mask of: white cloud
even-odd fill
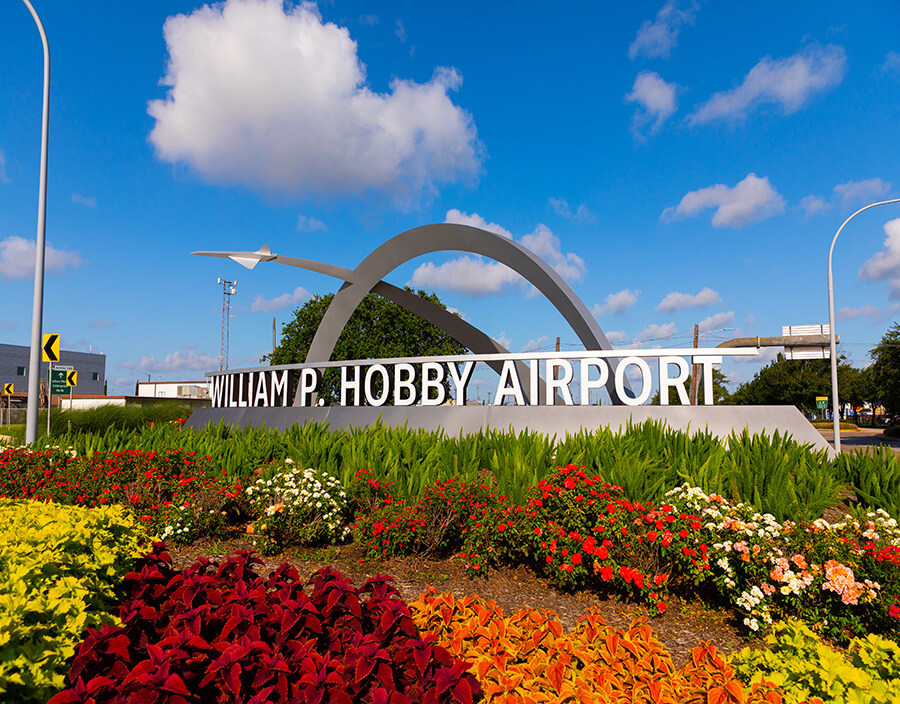
[[[504,331],[499,334],[500,335],[494,339],[504,347],[504,348],[509,349],[512,342],[511,338],[508,337],[505,331]]]
[[[824,199],[815,195],[808,195],[801,199],[800,205],[808,217],[814,216],[827,211],[833,206]]]
[[[732,310],[728,312],[722,312],[714,314],[703,319],[699,324],[699,330],[702,332],[710,331],[725,325],[729,325],[734,322],[735,314]]]
[[[859,278],[868,281],[888,281],[890,288],[890,299],[895,300],[900,300],[900,218],[885,222],[884,229],[887,236],[882,251],[877,253],[863,264],[858,273]]]
[[[627,310],[635,304],[640,294],[640,290],[623,289],[615,293],[607,295],[603,305],[597,304],[593,307],[592,312],[595,317],[599,317],[611,313],[616,314],[620,314]]]
[[[410,284],[415,287],[450,290],[473,296],[483,296],[501,293],[509,284],[525,288],[526,282],[516,272],[501,263],[487,260],[483,257],[467,254],[439,265],[429,262],[421,264],[413,273]],[[564,278],[570,281],[581,280],[586,270],[583,259],[574,253],[562,253],[558,238],[544,224],[538,224],[534,231],[521,237],[519,242],[549,264]],[[478,227],[514,240],[512,233],[495,223],[488,223],[477,212],[470,215],[455,209],[448,211],[445,221]]]
[[[548,201],[555,213],[565,218],[583,222],[593,222],[597,219],[586,205],[581,204],[573,211],[570,207],[566,199],[550,197]]]
[[[470,214],[466,213],[457,209],[451,209],[446,213],[444,222],[446,223],[466,225],[489,231],[509,239],[513,239],[512,233],[508,230],[496,223],[489,223],[482,217],[476,213]]]
[[[9,179],[7,174],[6,165],[6,160],[5,153],[0,149],[0,183],[9,183]]]
[[[95,328],[110,327],[114,327],[118,324],[103,318],[90,322],[88,327]]]
[[[454,307],[450,306],[446,306],[447,312],[451,313],[457,316],[466,321],[469,321],[469,317],[462,311]]]
[[[306,216],[302,214],[298,216],[297,227],[297,231],[310,231],[310,232],[327,230],[327,227],[323,221],[311,216]]]
[[[309,292],[302,287],[298,287],[291,293],[285,293],[270,300],[266,300],[261,294],[257,294],[250,307],[250,312],[272,311],[298,304],[307,301],[310,297]]]
[[[550,338],[547,336],[541,336],[538,338],[530,341],[521,348],[521,352],[533,352],[540,351],[541,348],[546,346],[550,342]]]
[[[118,367],[131,370],[137,369],[138,366],[137,363],[130,361],[125,361],[117,364]]]
[[[661,216],[661,222],[671,222],[681,218],[692,217],[705,210],[716,209],[711,221],[714,227],[740,228],[744,226],[784,212],[785,200],[772,186],[767,177],[761,178],[750,172],[747,177],[733,187],[718,184],[687,193],[676,207],[665,208]]]
[[[688,122],[693,125],[724,119],[742,119],[758,106],[766,104],[776,104],[788,115],[799,110],[817,94],[830,90],[841,82],[846,70],[846,54],[842,47],[831,45],[823,46],[813,43],[794,55],[780,59],[764,58],[753,67],[738,87],[715,94],[688,117]]]
[[[167,18],[163,31],[170,59],[162,83],[169,88],[165,99],[149,101],[148,112],[157,121],[149,137],[160,160],[186,163],[207,180],[221,184],[242,184],[265,191],[330,196],[360,193],[370,189],[392,195],[397,204],[407,204],[418,195],[433,193],[438,183],[474,178],[480,170],[483,151],[471,116],[452,102],[448,93],[461,87],[461,75],[452,68],[438,68],[426,83],[394,78],[387,93],[373,92],[366,84],[366,71],[357,54],[357,47],[346,28],[322,20],[314,3],[306,2],[293,7],[278,0],[228,0]]]
[[[657,324],[652,324],[648,326],[634,338],[636,342],[641,342],[665,339],[672,338],[678,331],[677,326],[672,322],[661,325]]]
[[[561,251],[559,239],[544,224],[538,224],[533,232],[522,236],[520,243],[547,262],[564,278],[571,282],[581,280],[586,270],[585,263],[581,257],[573,253],[565,253]]]
[[[488,261],[483,258],[466,254],[462,257],[451,260],[439,265],[429,262],[421,264],[413,273],[410,284],[414,287],[449,290],[473,296],[483,296],[500,294],[507,285],[521,283],[521,277],[503,264]]]
[[[83,196],[78,193],[74,193],[70,196],[73,203],[83,205],[92,208],[97,208],[97,201],[96,197],[90,196]]]
[[[755,316],[753,314],[749,314],[745,319],[744,324],[745,327],[749,327],[751,328],[755,326],[756,322]]]
[[[861,204],[869,201],[874,200],[890,191],[892,184],[879,178],[872,178],[867,180],[857,181],[849,181],[834,187],[835,198],[840,198],[842,206],[846,206],[852,203],[857,203]]]
[[[641,25],[635,38],[629,47],[628,52],[629,58],[634,59],[640,56],[651,58],[669,58],[683,24],[692,24],[699,7],[696,2],[691,2],[689,7],[681,9],[677,0],[667,0],[658,13],[654,21],[647,20]]]
[[[900,308],[900,304],[891,304],[885,309],[881,309],[871,304],[867,304],[857,308],[847,307],[843,307],[838,310],[835,315],[838,320],[869,318],[876,322],[880,322],[888,318],[895,316]]]
[[[0,278],[28,278],[34,276],[35,266],[35,242],[18,236],[11,236],[0,241]],[[46,272],[62,273],[68,268],[74,268],[86,262],[77,253],[56,249],[47,244],[45,248],[45,258],[44,263]]]
[[[721,302],[720,294],[709,287],[705,287],[695,295],[678,292],[671,292],[666,295],[660,303],[656,306],[656,310],[664,312],[673,312],[691,308],[702,307],[712,305]]]
[[[395,26],[395,34],[401,43],[405,43],[407,38],[405,27],[401,20],[397,19]]]
[[[885,59],[880,68],[881,71],[885,73],[893,73],[900,74],[900,53],[892,51],[886,54]]]
[[[634,103],[638,106],[632,119],[631,128],[632,134],[639,139],[645,139],[648,134],[652,136],[658,132],[666,121],[677,109],[677,86],[673,83],[668,83],[655,72],[651,71],[643,71],[637,75],[632,90],[624,99],[629,103]]]
[[[379,16],[371,14],[363,15],[359,18],[359,24],[364,25],[373,26],[379,24]]]
[[[630,338],[627,333],[623,331],[608,331],[604,331],[606,335],[608,340],[612,343],[621,342]]]
[[[219,358],[203,354],[193,347],[186,345],[172,354],[167,354],[161,362],[154,356],[142,356],[135,367],[147,372],[171,372],[209,370],[218,366]]]

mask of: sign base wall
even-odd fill
[[[449,435],[477,432],[486,428],[522,430],[528,429],[563,438],[565,434],[608,427],[620,432],[631,422],[637,424],[649,420],[663,421],[671,428],[686,431],[708,430],[718,437],[725,438],[733,432],[741,433],[745,428],[752,434],[790,434],[797,442],[812,444],[816,450],[827,449],[833,456],[833,449],[795,406],[719,406],[565,406],[551,407],[485,406],[347,407],[337,406],[317,408],[293,407],[202,408],[194,411],[185,425],[196,429],[222,421],[234,427],[263,426],[282,431],[297,423],[327,422],[333,429],[373,425],[380,418],[384,425],[443,431]]]

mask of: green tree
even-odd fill
[[[758,371],[752,380],[741,385],[731,396],[731,402],[736,405],[794,405],[805,414],[816,411],[816,396],[831,396],[831,369],[829,360],[787,360],[780,352],[777,358]],[[869,392],[861,371],[844,362],[844,357],[839,356],[838,373],[838,383],[841,400],[858,405],[872,398],[865,398]]]
[[[886,409],[891,416],[900,413],[900,323],[895,322],[882,337],[880,343],[869,352],[873,362],[870,368],[873,391],[877,399]]]
[[[394,303],[375,294],[368,294],[353,313],[337,341],[331,359],[335,361],[345,360],[463,354],[467,351],[465,347],[439,328]],[[280,343],[264,360],[273,365],[303,363],[319,325],[335,294],[315,296],[295,310],[293,319],[283,325]],[[325,370],[319,396],[330,403],[338,402],[340,391],[340,375],[338,370]],[[447,308],[435,294],[420,290],[414,291],[407,286],[406,290],[442,307]]]

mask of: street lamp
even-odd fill
[[[49,116],[50,58],[48,40],[40,19],[30,1],[23,0],[36,24],[42,41],[44,64],[41,157],[38,218],[36,241],[32,331],[30,352],[25,442],[29,444],[37,441],[37,426],[39,406],[39,395],[42,329],[46,210]]]
[[[836,232],[830,247],[828,261],[828,293],[829,303],[830,345],[832,392],[833,412],[834,444],[836,453],[841,453],[840,429],[838,395],[838,379],[837,370],[835,318],[832,264],[833,252],[838,237],[845,226],[857,215],[869,209],[883,205],[900,202],[900,198],[873,203],[861,208],[848,217]]]

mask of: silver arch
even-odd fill
[[[587,349],[613,349],[606,336],[583,302],[555,270],[529,250],[515,241],[475,227],[457,224],[444,223],[417,227],[401,233],[377,248],[360,263],[336,295],[319,325],[307,355],[306,362],[323,362],[329,360],[339,337],[350,317],[363,298],[378,285],[387,274],[416,257],[440,251],[461,251],[486,256],[511,268],[532,284],[551,302],[567,321]],[[610,374],[607,388],[614,403],[619,401],[614,388],[614,374]],[[294,403],[299,404],[299,395]]]

